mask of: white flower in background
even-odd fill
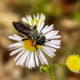
[[[56,49],[59,48],[60,48],[60,42],[62,41],[57,39],[61,37],[62,36],[58,35],[58,33],[59,31],[54,30],[54,29],[53,25],[47,26],[49,25],[44,26],[45,16],[43,14],[39,15],[39,13],[36,17],[35,14],[33,18],[30,16],[26,16],[26,18],[22,18],[22,22],[26,24],[26,23],[32,26],[36,25],[37,27],[37,29],[38,33],[42,33],[42,35],[44,35],[46,40],[45,41],[44,45],[37,45],[36,42],[35,40],[33,44],[35,44],[36,46],[36,47],[32,45],[33,40],[32,39],[24,40],[25,41],[21,40],[26,38],[24,37],[19,36],[15,34],[14,34],[11,36],[9,36],[9,40],[10,39],[17,41],[16,43],[9,46],[9,48],[13,51],[9,54],[12,55],[13,55],[17,54],[16,59],[15,57],[16,65],[19,65],[27,67],[32,69],[33,68],[40,65],[39,61],[40,61],[42,65],[48,64],[48,63],[44,55],[45,54],[46,54],[51,57],[55,56],[54,52],[56,52]],[[37,50],[36,48],[37,46]]]
[[[40,16],[38,13],[36,17],[34,14],[33,18],[29,15],[28,17],[27,15],[25,19],[25,16],[23,19],[22,17],[22,22],[25,23],[27,23],[32,26],[37,25],[35,26],[40,26],[43,21],[44,23],[45,19],[45,15],[41,14]]]

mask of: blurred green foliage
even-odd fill
[[[73,18],[76,20],[80,21],[80,12],[77,12],[75,13]]]
[[[55,6],[55,3],[51,0],[22,0],[24,1],[20,0],[16,0],[15,4],[16,10],[16,11],[21,14],[25,14],[28,13],[26,14],[40,13],[44,13],[46,15],[52,15],[59,16],[60,14],[60,10],[57,4]]]
[[[73,15],[74,15],[73,18],[74,19],[80,21],[80,1],[78,1],[76,5],[76,10]]]

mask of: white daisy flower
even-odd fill
[[[37,16],[35,15],[34,14],[33,18],[29,15],[30,16],[26,16],[26,18],[24,17],[22,18],[22,22],[25,23],[27,23],[32,26],[37,25],[35,26],[40,26],[42,23],[43,22],[45,21],[45,15],[42,13],[41,15],[37,14]]]
[[[35,68],[35,67],[40,65],[40,62],[43,66],[44,65],[48,64],[48,62],[44,55],[45,54],[51,57],[55,56],[54,52],[56,52],[56,49],[60,48],[60,44],[61,40],[57,39],[61,37],[62,36],[58,35],[58,33],[59,31],[54,30],[54,29],[53,25],[47,26],[49,25],[44,26],[44,23],[45,17],[42,13],[40,16],[38,13],[36,17],[34,14],[33,20],[31,16],[26,16],[26,18],[22,18],[22,22],[26,24],[28,24],[32,26],[35,26],[36,24],[38,34],[42,34],[45,38],[45,40],[44,44],[41,45],[37,44],[36,40],[30,39],[30,38],[27,40],[22,40],[26,38],[24,36],[22,37],[15,34],[14,34],[10,36],[9,35],[9,39],[16,41],[17,41],[17,42],[9,46],[9,47],[12,51],[10,54],[11,56],[17,54],[16,58],[15,56],[16,65],[19,65],[24,66],[30,68],[30,69]]]

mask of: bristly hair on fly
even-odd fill
[[[42,35],[42,33],[38,33],[37,30],[36,24],[35,26],[31,26],[28,24],[24,24],[20,21],[16,22],[13,22],[13,25],[16,30],[22,34],[28,37],[29,38],[33,39],[31,40],[36,40],[36,44],[39,45],[44,45],[45,41],[45,36]],[[27,39],[22,39],[25,40]]]

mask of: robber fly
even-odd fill
[[[13,22],[13,25],[16,30],[22,34],[28,37],[29,39],[36,40],[36,44],[39,45],[44,45],[45,40],[45,36],[42,35],[42,33],[38,33],[37,30],[36,24],[35,26],[31,26],[28,24],[23,24],[23,23],[19,21],[17,22]],[[26,38],[21,41],[28,40]]]

